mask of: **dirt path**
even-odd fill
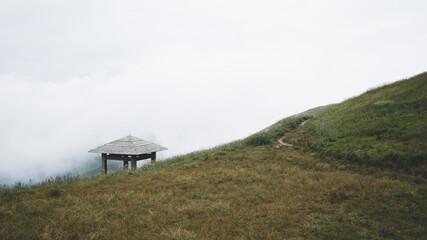
[[[295,131],[299,130],[301,127],[305,125],[305,123],[309,120],[305,120],[307,121],[302,122],[297,128],[292,131],[287,133],[282,137],[279,140],[278,138],[278,143],[280,144],[276,145],[276,148],[280,148],[282,146],[289,147],[293,146],[292,144],[284,142],[284,141],[289,135]]]

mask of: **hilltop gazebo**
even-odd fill
[[[88,152],[93,153],[101,153],[102,159],[102,173],[105,174],[107,173],[107,160],[119,160],[123,161],[123,170],[128,170],[128,162],[131,161],[131,169],[136,170],[137,166],[136,161],[151,158],[152,163],[156,161],[156,152],[167,150],[167,148],[161,146],[151,142],[128,135],[130,136],[125,137],[103,145],[97,148],[93,149]]]

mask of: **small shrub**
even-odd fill
[[[329,194],[329,199],[331,203],[340,203],[349,199],[349,197],[346,193],[345,191],[336,190],[332,190]]]
[[[60,197],[60,192],[59,188],[55,186],[56,187],[54,187],[47,192],[46,196],[49,198],[56,198]]]
[[[270,143],[270,139],[264,134],[257,134],[259,135],[255,135],[247,139],[246,144],[250,146],[257,146],[268,145]]]
[[[13,191],[12,189],[5,186],[2,186],[0,189],[0,198],[3,197],[7,196],[9,193]]]

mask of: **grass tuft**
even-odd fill
[[[249,146],[260,146],[267,145],[271,143],[270,139],[267,135],[267,134],[262,133],[250,137],[246,140],[246,144]]]

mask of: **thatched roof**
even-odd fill
[[[137,155],[167,150],[167,148],[161,146],[151,142],[128,135],[130,136],[125,137],[103,145],[97,148],[93,149],[88,152],[93,153],[103,153],[114,154],[133,155]]]

